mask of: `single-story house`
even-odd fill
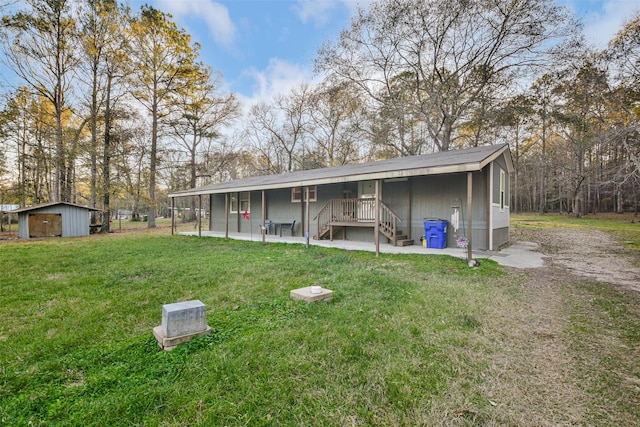
[[[22,208],[12,212],[18,214],[18,238],[25,239],[39,237],[71,237],[86,236],[90,235],[89,216],[90,211],[101,211],[97,209],[65,202],[53,202]]]
[[[290,231],[292,235],[316,239],[333,239],[337,238],[373,242],[378,249],[380,237],[395,245],[420,244],[425,233],[425,219],[446,220],[446,246],[454,246],[462,236],[469,242],[469,257],[472,249],[495,250],[509,241],[509,183],[513,167],[508,143],[358,164],[264,176],[245,178],[171,193],[172,203],[178,197],[210,195],[209,229],[213,231],[243,233],[255,232],[256,224],[272,232]]]

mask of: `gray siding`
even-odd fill
[[[505,228],[493,229],[493,250],[498,250],[502,246],[509,242],[509,228],[507,227]]]
[[[411,237],[417,244],[424,233],[424,218],[431,218],[443,219],[449,222],[447,230],[447,247],[456,247],[456,238],[466,234],[467,228],[467,174],[452,174],[413,178],[411,183],[412,195],[412,226]],[[487,225],[486,192],[486,176],[484,172],[473,172],[473,184],[472,241],[474,249],[486,249],[488,243],[486,229]],[[456,234],[452,228],[450,223],[453,205],[460,206],[460,226]]]
[[[24,213],[19,213],[18,216],[18,235],[20,239],[28,239],[29,237],[28,222],[28,213],[26,212]]]
[[[413,177],[406,180],[382,182],[381,192],[383,201],[400,219],[399,229],[407,234],[410,219],[411,223],[410,238],[420,245],[420,237],[424,235],[424,218],[439,218],[450,222],[454,204],[461,207],[459,231],[455,233],[449,223],[447,231],[447,247],[455,247],[457,237],[466,235],[467,219],[467,173],[462,173]],[[266,219],[283,222],[296,221],[295,236],[304,236],[305,203],[291,202],[291,188],[266,190]],[[473,172],[473,249],[487,249],[488,243],[487,172]],[[346,182],[319,186],[317,190],[317,202],[310,202],[310,236],[317,234],[317,222],[313,219],[329,200],[345,198],[345,192],[350,192],[351,197],[358,197],[358,182]],[[252,191],[250,198],[251,221],[244,220],[241,212],[229,214],[229,232],[259,233],[259,227],[262,223],[262,191]],[[225,194],[211,194],[210,230],[223,232],[225,225]],[[373,231],[369,228],[350,227],[346,231],[346,239],[351,240],[374,242]],[[342,232],[338,232],[334,239],[342,239]],[[500,241],[502,233],[498,236],[494,235]],[[381,242],[387,241],[382,235]]]

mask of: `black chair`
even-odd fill
[[[287,230],[289,231],[291,236],[295,235],[294,234],[296,221],[295,220],[291,223],[291,227],[283,230],[281,231],[286,232]]]

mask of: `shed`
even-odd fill
[[[89,218],[90,211],[101,211],[98,209],[74,204],[66,202],[53,202],[19,209],[12,212],[18,214],[18,234],[19,238],[23,239],[43,237],[71,237],[86,236],[90,235]]]

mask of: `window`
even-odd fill
[[[240,212],[242,213],[246,212],[250,212],[250,203],[249,192],[242,192],[240,193],[233,193],[231,196],[230,213],[238,213],[238,194],[239,194],[240,198]]]
[[[292,196],[291,198],[292,202],[302,202],[305,187],[293,187],[292,190]],[[317,202],[317,186],[309,186],[309,202]]]
[[[500,211],[504,211],[506,200],[505,202],[506,188],[506,176],[505,171],[501,170],[500,171]]]

